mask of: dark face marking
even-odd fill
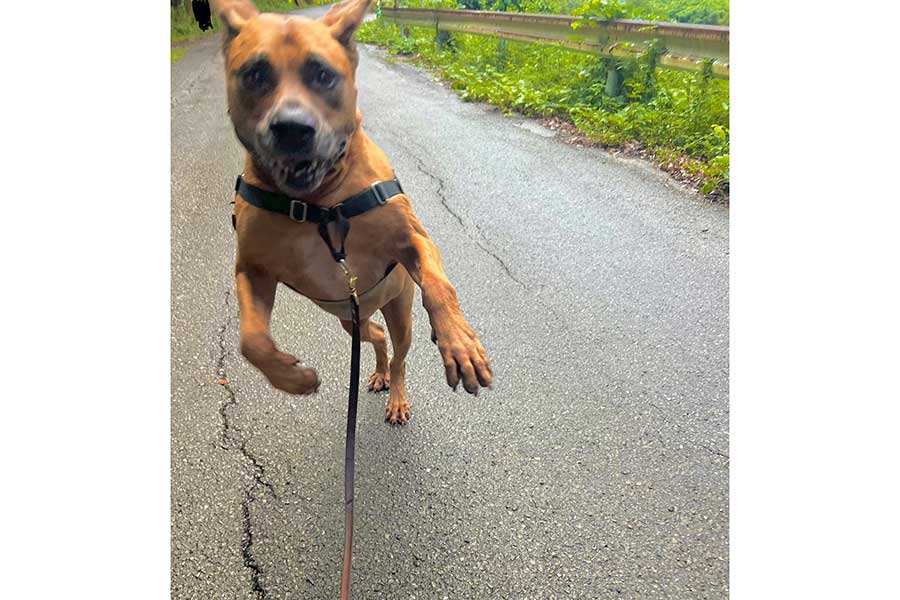
[[[270,93],[277,87],[278,79],[277,73],[268,60],[265,55],[258,55],[247,61],[236,73],[241,85],[241,89],[246,93],[252,96],[261,97]]]
[[[300,72],[301,79],[307,87],[327,101],[331,106],[336,108],[340,106],[341,88],[344,78],[322,58],[314,54],[310,54],[302,66]]]

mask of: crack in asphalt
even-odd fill
[[[689,442],[692,446],[698,447],[712,454],[717,455],[726,459],[730,461],[730,456],[726,453],[710,447],[704,444],[695,442]]]
[[[219,351],[216,363],[216,373],[219,385],[225,390],[227,397],[218,410],[222,421],[221,441],[219,447],[225,450],[238,450],[244,459],[250,463],[253,473],[253,484],[244,490],[244,498],[241,504],[243,518],[242,523],[243,533],[241,543],[241,552],[244,566],[250,570],[251,589],[262,600],[268,596],[260,581],[263,572],[253,555],[251,548],[253,544],[252,523],[250,515],[250,505],[255,499],[255,491],[260,487],[264,488],[276,501],[278,496],[272,484],[266,480],[265,465],[248,449],[246,440],[237,434],[242,430],[233,424],[227,409],[237,404],[237,396],[228,379],[225,367],[225,360],[228,353],[225,344],[225,339],[228,326],[233,320],[230,314],[231,302],[231,290],[226,291],[224,304],[226,312],[225,319],[218,332],[217,341]]]
[[[684,439],[679,442],[685,444],[704,450],[710,454],[719,456],[730,461],[730,457],[728,454],[699,442],[694,442],[688,439]],[[658,412],[664,418],[668,418],[668,414],[658,405],[651,401],[647,400],[647,404]],[[653,431],[659,439],[664,448],[668,446],[667,445],[661,431]]]
[[[241,545],[241,552],[244,564],[251,572],[251,590],[256,593],[258,599],[263,600],[267,599],[267,592],[260,582],[260,577],[262,574],[262,570],[252,554],[251,549],[253,543],[252,524],[250,516],[250,504],[253,500],[252,492],[248,490],[245,493],[245,497],[241,504],[242,514],[243,535]]]
[[[496,260],[509,277],[524,289],[528,289],[526,285],[514,275],[508,266],[499,256],[496,252],[488,248],[477,240],[475,240],[477,245],[484,251]],[[482,231],[479,225],[476,222],[474,225],[479,234],[483,239],[487,238]]]
[[[471,234],[471,228],[467,227],[460,214],[456,212],[450,204],[444,192],[445,184],[443,179],[426,168],[420,154],[412,151],[395,137],[395,142],[406,150],[408,155],[414,159],[418,170],[437,184],[436,192],[442,205],[449,214],[455,218],[460,225],[467,233]],[[470,235],[470,237],[481,249],[498,263],[507,276],[524,289],[529,289],[521,280],[516,277],[503,259],[493,250],[486,246],[487,239],[478,224],[474,223],[474,227],[481,240],[476,237]]]
[[[443,206],[458,222],[464,229],[466,228],[461,216],[450,206],[444,193],[444,188],[445,184],[443,179],[433,174],[424,167],[424,161],[417,155],[410,152],[410,155],[415,159],[417,169],[422,173],[437,183],[437,187],[436,192]]]
[[[254,483],[266,488],[273,498],[279,499],[272,484],[265,479],[265,468],[256,456],[248,449],[246,440],[237,435],[241,430],[232,423],[228,413],[229,407],[237,405],[237,397],[228,379],[224,364],[227,353],[224,339],[231,317],[227,315],[225,321],[219,329],[217,342],[219,347],[219,354],[216,364],[216,371],[221,387],[226,391],[227,397],[218,410],[223,422],[221,448],[225,450],[237,449],[246,460],[250,462],[253,468]],[[231,290],[225,294],[225,306],[227,310],[230,306]]]
[[[417,169],[437,183],[437,187],[436,191],[441,203],[444,207],[460,224],[466,232],[471,232],[470,228],[466,227],[464,222],[459,214],[452,209],[444,192],[445,183],[442,178],[427,170],[424,166],[424,162],[417,154],[411,153],[416,162]],[[497,262],[508,277],[523,288],[527,289],[526,285],[514,275],[509,267],[499,255],[480,240],[475,237],[470,236],[480,248]],[[474,226],[480,238],[484,239],[485,237],[479,226],[476,224]]]

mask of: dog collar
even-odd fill
[[[289,216],[293,220],[300,223],[307,222],[325,224],[338,220],[340,215],[346,218],[354,217],[384,204],[393,197],[403,193],[400,183],[396,179],[375,182],[367,189],[330,208],[325,208],[295,199],[279,193],[267,191],[247,183],[239,174],[235,186],[235,191],[244,200],[255,207]]]

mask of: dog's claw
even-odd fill
[[[368,391],[376,393],[382,391],[390,389],[390,377],[388,373],[380,373],[376,371],[371,374],[368,381]]]
[[[435,329],[438,339],[438,348],[444,363],[446,380],[448,384],[455,392],[461,382],[466,393],[476,395],[480,387],[489,387],[492,383],[492,374],[487,356],[477,336],[470,326],[461,319],[445,327],[441,325]]]
[[[385,411],[385,421],[389,422],[392,425],[404,425],[408,422],[410,415],[410,410],[408,402],[404,397],[398,400],[394,399],[389,399]]]

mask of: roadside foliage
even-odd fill
[[[712,78],[709,73],[687,73],[656,68],[657,49],[651,45],[637,61],[621,61],[587,55],[547,45],[521,43],[480,36],[441,32],[440,41],[433,28],[410,28],[404,33],[400,27],[377,18],[363,26],[357,36],[360,41],[384,46],[391,54],[402,55],[437,71],[464,100],[490,103],[509,111],[568,122],[590,142],[649,158],[683,181],[694,184],[703,193],[715,198],[727,198],[729,185],[729,82]],[[583,17],[620,18],[728,25],[728,0],[459,0],[402,0],[396,5],[411,8],[443,8],[574,15]],[[607,74],[611,66],[618,71],[620,83],[618,96],[606,96]],[[394,0],[386,0],[384,6],[395,6]]]
[[[213,29],[204,32],[200,30],[193,14],[190,0],[172,0],[170,12],[170,43],[180,43],[216,33],[221,33],[221,27],[214,10],[212,16]],[[253,0],[254,4],[260,12],[287,12],[302,8],[316,5],[327,4],[328,0]],[[177,59],[176,53],[173,52],[172,63]]]

